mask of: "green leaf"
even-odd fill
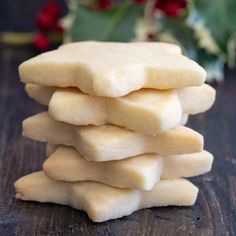
[[[132,4],[123,4],[111,10],[107,11],[95,11],[85,6],[78,4],[74,13],[74,19],[70,28],[68,32],[70,37],[72,41],[94,40],[101,41],[129,41],[134,38],[135,34],[134,29],[138,19],[142,16],[144,11],[143,7]]]
[[[227,46],[230,44],[229,41],[233,42],[233,37],[235,40],[236,24],[236,0],[195,0],[194,3],[193,8],[202,19],[204,25],[210,32],[212,36],[219,46],[224,55],[229,63],[232,63],[231,59],[233,58],[232,56],[231,47]]]
[[[163,34],[167,33],[171,35],[181,46],[184,51],[185,54],[192,58],[196,58],[196,50],[198,42],[197,41],[194,36],[194,31],[186,24],[185,17],[171,18],[163,16],[164,17],[157,18],[157,23],[159,26],[160,30],[158,38],[159,36],[160,38]]]
[[[162,42],[165,35],[171,35],[172,41],[178,43],[182,48],[185,55],[198,62],[207,72],[207,80],[210,81],[214,79],[219,81],[223,79],[223,68],[224,62],[220,56],[212,54],[208,52],[204,49],[199,47],[197,39],[195,37],[194,31],[187,23],[185,16],[176,18],[170,18],[164,16],[157,18],[157,23],[160,29],[158,37]]]
[[[217,80],[218,81],[222,81],[224,77],[223,69],[224,65],[224,62],[222,58],[212,54],[209,54],[206,50],[202,49],[198,49],[197,54],[196,61],[201,65],[202,65],[207,72],[207,81]]]
[[[192,29],[196,39],[197,39],[199,48],[203,48],[210,53],[217,55],[222,55],[222,52],[218,44],[213,37],[211,33],[210,29],[207,28],[204,23],[204,17],[202,16],[192,7],[192,9],[187,18],[186,21],[187,26],[188,26]]]

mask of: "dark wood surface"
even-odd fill
[[[31,202],[25,202],[15,199],[13,184],[15,180],[24,175],[39,169],[45,157],[44,150],[44,145],[21,137],[21,123],[23,119],[45,109],[27,97],[19,80],[17,70],[19,63],[31,56],[28,50],[20,50],[4,49],[1,56],[0,71],[0,235],[75,235],[169,235],[221,235],[236,235],[236,106],[236,83],[235,72],[226,71],[226,83],[217,87],[217,99],[213,108],[205,114],[192,117],[188,125],[203,134],[205,138],[205,148],[214,154],[215,158],[213,169],[211,173],[191,180],[201,189],[195,207],[172,207],[141,210],[127,217],[98,224],[92,223],[84,213],[68,207],[51,204],[43,204]]]

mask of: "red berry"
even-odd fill
[[[46,15],[50,15],[53,19],[58,20],[60,18],[62,10],[60,5],[57,3],[53,1],[48,3],[44,6],[43,11]]]
[[[39,13],[36,17],[36,23],[38,28],[42,31],[49,31],[53,29],[55,25],[55,20],[51,16],[46,14],[42,12],[43,13]]]
[[[93,10],[99,10],[97,11],[102,10],[110,10],[112,7],[112,1],[110,0],[101,0],[91,8],[95,9]]]
[[[178,6],[174,4],[172,5],[171,5],[163,7],[163,9],[162,9],[165,13],[165,14],[169,16],[173,16],[173,17],[178,15],[179,13],[182,9]]]
[[[34,46],[38,51],[43,52],[49,50],[51,46],[51,44],[47,36],[43,34],[38,34],[40,35],[37,35],[33,43]]]
[[[186,6],[187,4],[187,0],[158,0],[155,6],[155,9],[158,9],[165,13],[167,16],[174,17],[178,16],[181,12]]]
[[[111,9],[112,5],[112,1],[110,0],[101,0],[100,3],[101,9],[106,10],[107,10]]]

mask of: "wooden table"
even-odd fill
[[[217,100],[213,108],[209,112],[191,118],[188,125],[203,134],[205,138],[205,148],[214,154],[215,160],[212,172],[206,175],[191,179],[201,189],[195,207],[172,207],[141,210],[127,217],[98,224],[92,223],[84,213],[68,207],[51,204],[43,204],[31,202],[25,202],[15,199],[13,184],[15,180],[24,175],[40,169],[45,156],[44,145],[21,137],[21,123],[24,118],[41,111],[45,108],[37,104],[27,97],[19,80],[17,69],[18,64],[32,55],[26,50],[3,49],[0,67],[0,232],[0,236],[23,235],[105,235],[187,235],[218,235],[222,236],[236,234],[236,110],[236,83],[235,72],[226,71],[226,83],[217,87]]]

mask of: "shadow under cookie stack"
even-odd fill
[[[23,177],[16,181],[15,186],[17,198],[25,200],[56,203],[70,206],[77,209],[86,211],[91,221],[100,222],[126,216],[139,209],[162,206],[189,206],[195,203],[198,193],[198,188],[185,178],[200,175],[210,171],[214,157],[203,149],[203,137],[197,132],[185,126],[188,116],[204,112],[211,107],[215,99],[215,90],[205,83],[206,72],[198,64],[182,55],[179,46],[162,43],[129,43],[79,42],[64,45],[56,50],[39,55],[21,64],[19,70],[21,79],[26,85],[26,90],[30,97],[42,104],[48,106],[48,112],[37,114],[23,121],[23,135],[31,139],[47,143],[47,158],[43,165],[43,170]]]

